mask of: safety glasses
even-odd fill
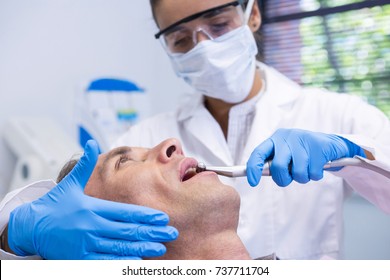
[[[181,53],[186,53],[195,47],[202,38],[214,40],[223,35],[244,25],[245,23],[245,16],[239,1],[234,1],[229,3],[206,10],[187,17],[173,24],[162,30],[155,35],[155,38],[160,40],[160,41],[167,52],[172,54]]]

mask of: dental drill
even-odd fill
[[[382,175],[390,179],[390,172],[386,170],[355,157],[356,158],[343,158],[326,163],[323,168],[325,171],[330,169],[335,168],[347,166],[356,166],[364,168],[369,169]],[[230,177],[246,177],[246,165],[238,166],[229,166],[225,167],[215,166],[207,166],[202,163],[198,163],[196,170],[196,174],[205,171],[211,171],[223,176]],[[271,176],[270,167],[273,161],[265,161],[262,172],[262,176]]]

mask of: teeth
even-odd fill
[[[190,172],[196,172],[196,170],[193,166],[192,168],[187,169],[185,173],[185,175]]]
[[[196,173],[196,169],[195,167],[191,167],[189,168],[185,171],[185,172],[183,176],[182,180],[183,182],[185,177],[186,179],[187,174],[192,173]]]

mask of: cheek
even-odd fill
[[[101,184],[101,180],[96,179],[98,178],[98,177],[95,171],[94,171],[91,176],[87,183],[87,184],[84,189],[84,193],[89,196],[99,198],[103,198],[104,194],[103,193],[103,189]]]
[[[173,198],[172,190],[169,186],[158,173],[153,174],[143,171],[146,169],[138,170],[138,172],[135,168],[130,172],[124,172],[116,174],[116,176],[110,180],[103,186],[104,190],[103,195],[105,199],[123,203],[134,204],[153,208],[161,210],[168,204],[172,204]]]

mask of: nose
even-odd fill
[[[201,42],[206,40],[210,40],[212,39],[203,29],[199,28],[200,29],[194,30],[194,41],[195,45]]]
[[[155,147],[158,153],[157,157],[159,161],[164,163],[168,162],[173,158],[178,155],[183,155],[182,147],[180,141],[174,138],[170,138],[162,142],[157,146]]]

